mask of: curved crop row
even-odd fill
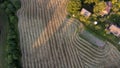
[[[119,54],[117,53],[113,54],[117,56],[114,56],[112,55],[114,51],[116,52],[118,51],[111,46],[112,45],[106,44],[105,48],[101,49],[93,46],[92,44],[87,41],[83,39],[78,35],[75,33],[79,32],[79,30],[77,31],[78,28],[80,28],[80,24],[79,21],[73,19],[69,19],[67,18],[66,5],[68,1],[69,0],[21,0],[21,8],[17,13],[18,19],[19,17],[18,26],[20,34],[20,43],[22,55],[22,64],[23,68],[88,68],[101,68],[105,67],[105,63],[107,67],[107,64],[109,64],[105,61],[109,61],[109,59],[115,58],[113,59],[119,58]],[[110,61],[113,62],[113,61],[114,60]]]

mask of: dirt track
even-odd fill
[[[79,22],[73,19],[67,19],[66,16],[67,15],[66,8],[67,0],[21,0],[22,7],[21,8],[18,12],[17,14],[19,19],[18,26],[20,34],[20,42],[22,54],[22,64],[23,68],[105,68],[109,68],[109,66],[118,66],[120,62],[120,53],[117,51],[118,50],[111,45],[113,44],[107,43],[107,45],[104,49],[100,49],[95,47],[85,40],[78,36],[80,35],[75,33],[75,31],[79,28],[80,24]]]

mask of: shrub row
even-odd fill
[[[8,68],[21,68],[21,60],[20,62],[21,58],[21,55],[19,43],[19,37],[17,25],[18,23],[17,24],[18,20],[16,15],[15,15],[18,8],[20,8],[20,2],[17,0],[10,0],[12,1],[8,0],[3,0],[5,1],[0,4],[0,8],[2,8],[5,12],[7,15],[9,20],[9,24],[7,37],[7,41],[6,54],[6,60],[8,64]]]

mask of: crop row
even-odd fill
[[[83,39],[78,35],[74,34],[74,33],[77,28],[78,24],[76,26],[75,22],[79,22],[72,19],[70,19],[70,20],[66,18],[67,14],[66,9],[67,0],[21,0],[21,8],[18,12],[17,14],[19,19],[18,24],[18,26],[20,34],[20,43],[22,55],[22,64],[23,68],[84,68],[85,64],[86,65],[89,67],[98,67],[103,68],[100,66],[104,65],[105,61],[105,58],[113,57],[114,56],[110,55],[115,49],[112,50],[109,45],[102,49],[94,47],[94,46],[85,40]],[[115,54],[118,58],[120,56],[116,54]]]

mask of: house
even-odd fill
[[[111,24],[108,28],[109,31],[115,35],[115,36],[120,37],[120,28],[115,25]]]
[[[91,14],[92,13],[87,10],[83,8],[82,7],[81,14],[82,15],[88,18]]]
[[[99,14],[102,16],[109,14],[110,11],[112,7],[112,3],[113,2],[109,1],[107,3],[106,1],[106,5],[105,9]]]

